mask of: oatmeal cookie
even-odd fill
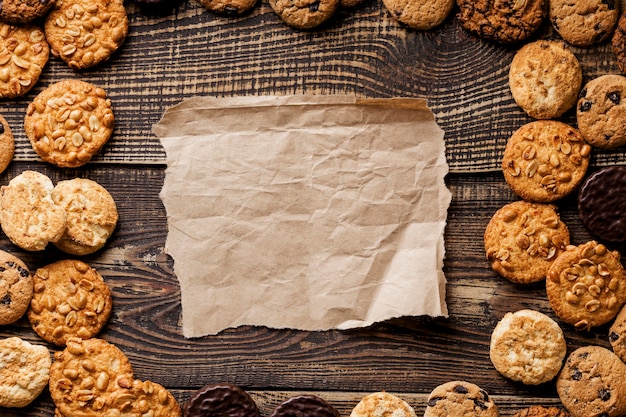
[[[4,325],[14,323],[24,315],[31,301],[33,294],[33,278],[28,268],[24,262],[16,256],[7,252],[0,250],[0,325]]]
[[[351,411],[350,417],[374,417],[384,415],[392,415],[395,417],[416,417],[416,414],[413,408],[406,402],[397,396],[387,392],[381,391],[364,396],[355,407]]]
[[[576,189],[583,180],[588,167],[591,151],[591,147],[586,143],[578,130],[564,123],[554,120],[536,120],[522,126],[511,135],[506,146],[502,162],[502,167],[505,180],[514,192],[525,200],[546,203],[555,201],[569,194]]]
[[[51,197],[53,183],[46,175],[33,171],[25,171],[11,180],[9,184],[0,188],[0,224],[4,232],[11,242],[25,250],[34,251],[44,250],[49,243],[60,239],[66,229],[66,217],[65,210],[55,204]]]
[[[244,14],[253,9],[259,0],[199,0],[200,4],[209,11],[218,14],[228,16],[236,16]]]
[[[122,0],[56,0],[55,5],[47,16],[44,25],[45,34],[53,55],[62,59],[74,70],[80,70],[92,67],[110,59],[114,52],[120,48],[128,35],[129,27],[128,17]]]
[[[67,80],[58,82],[48,87],[36,96],[32,103],[28,105],[24,124],[25,132],[33,148],[42,159],[59,167],[66,168],[72,168],[81,166],[89,162],[94,155],[98,153],[111,137],[115,121],[110,99],[108,99],[105,90],[89,83],[78,80]]]
[[[604,74],[587,82],[581,91],[577,105],[576,117],[579,130],[589,145],[603,149],[612,149],[626,144],[626,76],[614,74]]]
[[[44,346],[32,344],[17,337],[10,337],[0,341],[0,407],[25,407],[39,396],[48,383],[51,364],[51,357],[48,349]]]
[[[13,134],[8,123],[4,117],[0,115],[0,173],[4,172],[10,163],[13,158],[15,149],[15,142]]]
[[[235,385],[227,383],[207,384],[196,392],[183,404],[183,409],[185,417],[203,417],[209,415],[223,415],[227,414],[234,417],[259,417],[259,411],[255,402],[246,391]]]
[[[34,20],[44,16],[54,4],[54,0],[3,0],[0,4],[0,21],[6,22],[14,24],[23,25],[33,22]]]
[[[423,1],[401,0],[383,0],[384,5],[394,19],[414,29],[421,30],[429,30],[441,25],[451,12],[455,4],[455,0],[431,0]]]
[[[333,16],[339,5],[339,0],[269,0],[269,4],[273,10],[285,24],[297,29],[311,29],[320,25],[325,22]]]
[[[563,332],[559,326],[552,318],[538,311],[525,309],[510,313],[506,313],[493,330],[490,343],[490,358],[497,371],[507,378],[529,385],[538,385],[552,380],[558,373],[561,368],[566,354],[567,348]]]
[[[17,26],[6,23],[0,22],[0,98],[13,98],[25,95],[38,81],[49,58],[49,46],[45,39],[44,32],[38,27],[34,25],[24,25]]]
[[[579,0],[575,1],[563,0],[549,0],[549,17],[553,27],[565,41],[573,45],[584,47],[600,43],[606,40],[613,34],[620,15],[620,0]]]
[[[530,116],[537,119],[550,119],[557,118],[573,107],[576,102],[583,78],[581,65],[576,57],[563,42],[546,40],[542,39],[525,45],[514,55],[509,72],[509,82],[510,90],[516,103]]]
[[[463,28],[482,38],[504,44],[510,44],[520,42],[528,38],[539,29],[547,14],[547,0],[456,0],[459,10],[457,18]]]
[[[626,301],[626,273],[620,261],[620,253],[616,251],[609,251],[605,246],[593,240],[577,246],[571,246],[557,257],[548,271],[546,282],[546,288],[549,301],[552,308],[558,317],[580,330],[585,330],[605,324],[614,319]]]
[[[499,413],[496,405],[491,399],[486,391],[474,384],[464,381],[450,381],[436,387],[429,395],[425,412],[423,417],[498,417]]]

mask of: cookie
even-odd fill
[[[54,4],[54,0],[3,0],[0,4],[0,21],[22,25],[30,23],[46,14]]]
[[[228,16],[237,16],[246,13],[254,8],[257,3],[257,0],[199,0],[200,4],[209,11],[218,14]]]
[[[160,384],[150,381],[133,380],[131,388],[127,389],[119,389],[113,392],[111,396],[112,403],[116,405],[116,409],[124,413],[123,416],[141,417],[145,416],[156,417],[179,417],[182,415],[181,408],[174,396],[165,388]],[[117,415],[113,413],[109,415]]]
[[[33,171],[25,171],[11,180],[9,184],[0,188],[0,223],[3,231],[11,242],[25,250],[34,251],[44,250],[49,242],[54,242],[60,239],[64,232],[66,225],[66,217],[64,209],[56,205],[52,199],[51,194],[54,187],[52,181],[46,175]]]
[[[512,416],[514,417],[572,417],[569,413],[556,407],[532,406],[521,410]]]
[[[547,294],[551,307],[559,318],[581,330],[585,330],[605,324],[614,319],[626,301],[626,273],[620,261],[620,253],[616,251],[609,251],[605,246],[594,241],[590,241],[576,246],[570,246],[555,259],[548,272],[546,283]]]
[[[555,378],[561,368],[566,354],[567,348],[563,332],[557,323],[550,317],[540,312],[533,310],[526,309],[507,313],[496,325],[491,336],[489,353],[491,361],[498,372],[507,378],[529,385],[537,385],[550,381]]]
[[[585,47],[600,43],[608,39],[613,34],[620,15],[620,0],[578,0],[574,2],[567,0],[549,0],[549,17],[553,27],[560,36],[567,42],[576,46]]]
[[[39,396],[48,383],[51,364],[51,357],[48,349],[44,346],[32,344],[17,337],[10,337],[0,341],[0,407],[25,407]]]
[[[611,417],[623,416],[626,411],[626,387],[623,383],[626,377],[626,365],[612,352],[604,347],[596,346],[585,346],[577,349],[569,355],[556,380],[557,393],[564,407],[575,417],[598,417],[602,416]]]
[[[47,16],[44,25],[45,34],[53,55],[63,60],[74,70],[80,70],[92,67],[110,59],[113,53],[121,47],[127,37],[129,29],[128,17],[122,0],[56,0],[55,6],[51,10]]]
[[[80,80],[68,80],[55,83],[37,95],[27,108],[24,126],[26,134],[34,150],[43,160],[62,168],[73,168],[81,166],[89,162],[94,155],[98,153],[111,137],[115,121],[110,99],[108,99],[105,90],[94,85]]]
[[[16,26],[0,22],[0,98],[13,98],[24,95],[30,91],[38,81],[49,58],[49,46],[45,39],[44,33],[39,27],[32,25],[24,25]]]
[[[550,119],[557,118],[573,107],[576,102],[583,81],[582,68],[577,58],[562,41],[543,40],[543,39],[523,45],[514,56],[509,69],[509,87],[515,101],[529,116],[538,119]]]
[[[489,0],[456,0],[458,7],[457,19],[464,29],[482,38],[504,44],[512,44],[525,40],[538,30],[547,15],[547,0],[503,0],[499,1]]]
[[[423,417],[450,417],[454,416],[473,417],[497,417],[499,414],[497,407],[491,399],[486,391],[472,383],[464,381],[450,381],[436,387],[429,395],[425,412]]]
[[[599,169],[585,180],[578,193],[578,213],[583,225],[589,233],[598,239],[613,242],[626,242],[626,198],[626,166],[612,166]]]
[[[299,417],[303,416],[312,417],[340,417],[340,415],[336,409],[320,397],[313,395],[301,395],[292,397],[284,401],[275,408],[269,417]]]
[[[227,383],[207,384],[196,392],[182,405],[183,413],[186,417],[203,417],[209,415],[226,415],[232,417],[259,417],[259,411],[255,402],[246,391],[235,385]]]
[[[350,417],[372,417],[392,415],[395,417],[416,417],[416,414],[413,408],[406,402],[397,396],[387,392],[381,391],[364,396],[355,407],[351,411]]]
[[[15,149],[15,143],[13,134],[8,123],[4,117],[0,115],[0,173],[4,172],[10,163],[13,158]]]
[[[569,194],[577,188],[583,180],[588,167],[591,151],[591,147],[586,143],[578,130],[564,123],[554,120],[537,120],[526,124],[517,129],[508,140],[504,153],[502,163],[502,168],[505,180],[514,192],[522,198],[528,201],[548,203],[562,198]]]
[[[570,236],[568,228],[561,220],[555,205],[551,204],[533,203],[525,201],[517,201],[504,206],[494,213],[485,230],[484,239],[486,255],[492,269],[512,282],[523,284],[528,284],[544,280],[551,263],[565,248],[570,242]]]
[[[134,382],[132,367],[128,359],[122,351],[114,345],[102,339],[94,338],[84,340],[77,338],[70,338],[65,349],[54,353],[54,360],[50,369],[49,389],[52,400],[61,415],[68,416],[91,416],[104,415],[108,412],[114,415],[115,411],[120,412],[121,407],[119,393],[131,388]]]
[[[273,10],[284,23],[296,29],[311,29],[320,25],[328,20],[333,16],[339,5],[339,0],[269,0],[269,4]]]
[[[455,4],[455,0],[430,0],[422,1],[400,0],[383,0],[384,5],[394,19],[414,29],[421,30],[429,30],[441,25],[451,12]]]
[[[577,105],[576,118],[579,130],[587,142],[592,146],[603,149],[612,149],[626,144],[626,76],[614,74],[604,74],[587,82],[581,91]]]
[[[626,11],[619,17],[618,22],[611,39],[611,43],[612,49],[616,59],[616,63],[618,67],[622,73],[626,74]]]
[[[16,256],[4,251],[0,250],[0,325],[4,325],[14,323],[24,315],[30,304],[33,294],[33,278],[28,268],[24,262]]]
[[[614,353],[624,362],[626,362],[626,307],[623,307],[618,314],[609,329],[608,336],[608,340],[612,348]]]
[[[88,179],[77,178],[69,180],[61,181],[54,187],[51,196],[54,202],[66,211],[67,226],[64,233],[60,239],[53,243],[56,247],[67,253],[75,255],[85,255],[90,254],[102,248],[115,229],[118,218],[118,214],[116,204],[109,192],[102,186],[96,182]]]

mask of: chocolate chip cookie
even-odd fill
[[[383,0],[384,5],[394,19],[414,29],[421,30],[429,30],[441,25],[451,12],[455,4],[455,0],[428,0],[419,2],[407,0]]]
[[[228,16],[234,16],[241,15],[253,9],[256,4],[257,4],[258,0],[199,0],[200,4],[209,11],[218,14]]]
[[[22,317],[27,310],[33,296],[33,278],[28,268],[24,262],[16,256],[7,252],[0,250],[0,325],[12,324]]]
[[[3,0],[0,4],[0,21],[21,25],[27,24],[45,15],[54,4],[55,0]]]
[[[549,17],[553,27],[565,41],[573,45],[585,47],[600,43],[606,40],[613,34],[620,15],[620,0],[578,0],[574,1],[564,0],[549,0]]]
[[[14,155],[15,149],[15,142],[13,134],[11,129],[7,121],[4,117],[0,115],[0,173],[5,171],[8,166],[12,160]]]
[[[330,19],[338,8],[339,4],[339,0],[269,0],[269,4],[274,11],[284,23],[294,28],[304,30],[311,29],[320,25]]]
[[[468,416],[483,417],[498,417],[499,413],[497,407],[487,392],[475,384],[465,381],[450,381],[436,387],[430,394],[427,401],[427,406],[423,417],[464,417]]]

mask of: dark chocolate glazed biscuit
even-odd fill
[[[321,398],[314,395],[300,395],[288,399],[277,406],[272,413],[270,417],[339,417],[339,414],[337,410]]]
[[[259,412],[256,404],[252,398],[240,387],[227,383],[219,383],[217,384],[208,384],[196,392],[182,407],[183,416],[188,417],[207,417],[211,416],[228,417],[259,417]]]
[[[626,198],[626,166],[613,166],[600,169],[587,178],[580,189],[578,197],[578,210],[580,218],[585,228],[593,235],[599,239],[611,242],[621,242],[626,241]]]

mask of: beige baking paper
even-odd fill
[[[152,128],[166,150],[167,167],[161,197],[167,212],[168,224],[166,251],[174,259],[174,270],[181,287],[183,335],[189,338],[218,333],[223,329],[246,325],[313,330],[354,328],[401,316],[446,316],[443,235],[451,196],[443,180],[448,171],[442,132],[423,99],[359,99],[347,96],[304,96],[225,98],[200,97],[187,100],[166,111],[161,121]]]

